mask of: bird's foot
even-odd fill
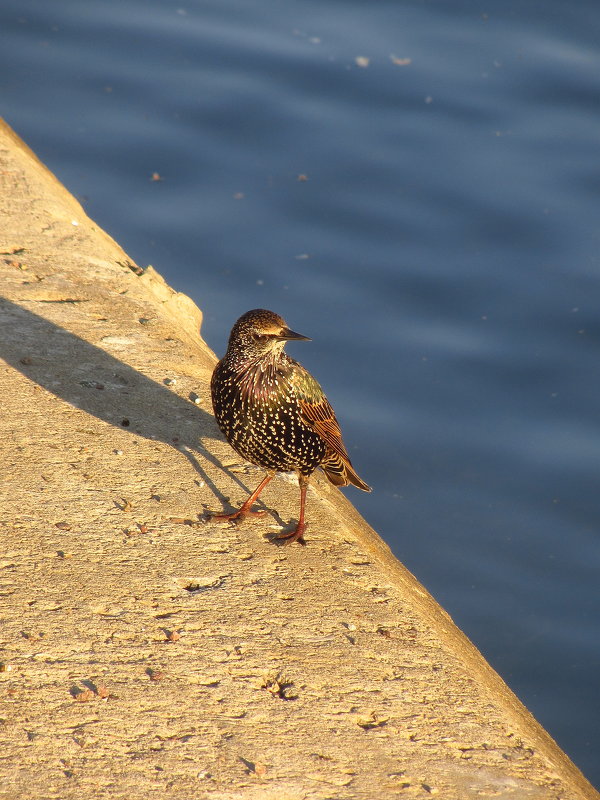
[[[297,542],[305,547],[304,533],[308,524],[304,523],[299,523],[294,531],[286,533],[281,533],[276,537],[276,541],[281,541],[285,543],[290,543]]]
[[[247,517],[251,517],[260,518],[265,516],[267,512],[265,511],[253,511],[249,508],[244,508],[243,505],[240,509],[229,514],[211,514],[210,518],[215,521],[219,522],[232,521],[240,521]]]

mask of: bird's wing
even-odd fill
[[[350,463],[349,457],[343,442],[340,428],[331,405],[324,394],[318,382],[302,367],[300,372],[296,371],[297,378],[295,388],[300,408],[300,415],[304,423],[318,434],[326,444],[329,450],[336,454],[345,462]]]
[[[339,425],[332,407],[325,396],[319,384],[306,370],[296,363],[296,367],[293,371],[293,382],[296,395],[299,404],[300,416],[305,425],[319,435],[326,445],[327,450],[320,466],[324,471],[329,480],[336,486],[345,486],[351,483],[359,489],[369,492],[372,490],[355,472],[343,442]]]

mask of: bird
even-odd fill
[[[334,411],[317,380],[300,364],[283,351],[287,341],[311,341],[308,337],[291,330],[280,315],[265,309],[253,309],[242,315],[236,322],[231,331],[225,356],[217,363],[211,378],[212,403],[217,423],[229,444],[245,460],[266,470],[264,478],[239,509],[231,513],[216,513],[211,516],[217,521],[242,520],[247,517],[263,516],[266,512],[251,510],[262,491],[277,473],[296,472],[300,489],[300,509],[298,523],[293,531],[279,534],[276,539],[304,544],[306,494],[311,475],[319,466],[331,483],[338,487],[352,485],[368,493],[372,490],[356,473],[348,455]]]

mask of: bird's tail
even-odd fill
[[[367,492],[372,492],[371,488],[358,476],[349,460],[344,460],[337,454],[333,453],[329,453],[320,465],[330,482],[337,486],[346,486],[351,484],[360,489]]]

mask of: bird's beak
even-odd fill
[[[307,337],[301,334],[297,333],[293,331],[288,328],[283,328],[279,334],[275,337],[277,340],[281,340],[285,341],[290,340],[298,340],[311,341],[310,337]]]

